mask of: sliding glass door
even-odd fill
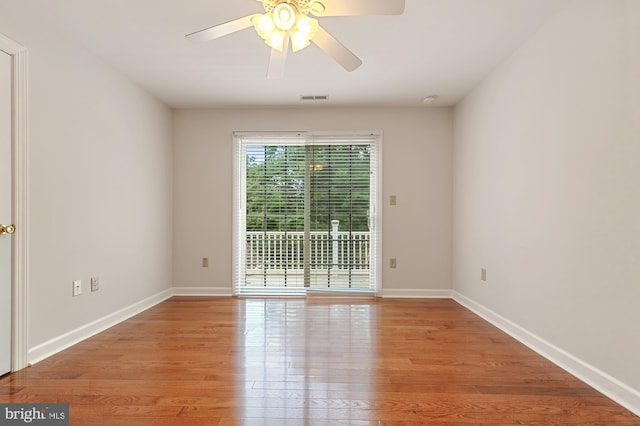
[[[378,242],[376,225],[379,135],[357,135],[341,136],[298,134],[293,135],[253,134],[235,134],[235,172],[234,275],[236,293],[302,293],[309,290],[375,292],[377,288],[377,270]]]

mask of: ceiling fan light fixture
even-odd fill
[[[310,45],[310,38],[306,37],[306,35],[300,32],[296,32],[291,35],[292,52],[296,52],[305,48]]]
[[[269,46],[281,52],[284,50],[284,42],[286,35],[286,33],[277,27],[274,21],[272,13],[266,13],[268,14],[258,15],[252,18],[251,21],[257,33],[265,42]]]
[[[281,52],[284,50],[284,42],[286,36],[284,32],[279,30],[274,30],[265,41],[269,46]]]
[[[303,13],[296,13],[296,9],[291,4],[282,2],[278,4],[272,12],[254,16],[251,21],[257,33],[265,42],[269,46],[281,52],[283,51],[285,38],[289,35],[291,39],[292,49],[294,53],[308,46],[318,31],[319,26],[317,20],[310,17]]]
[[[303,14],[298,14],[296,22],[295,28],[291,30],[292,49],[294,53],[308,46],[313,38],[316,34],[319,26],[317,20],[309,17]]]
[[[304,14],[298,14],[296,21],[296,27],[297,31],[312,35],[313,36],[317,32],[318,28],[318,21]]]
[[[262,14],[264,15],[259,15],[252,18],[252,22],[256,31],[261,38],[267,40],[271,34],[275,29],[275,24],[272,18],[271,14]]]
[[[273,21],[278,29],[285,31],[288,31],[295,25],[296,21],[296,11],[292,5],[288,3],[279,3],[275,8],[273,12]]]

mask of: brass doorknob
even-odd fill
[[[15,231],[15,225],[4,225],[0,224],[0,235],[7,234],[13,234]]]

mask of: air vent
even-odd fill
[[[328,96],[326,95],[303,95],[299,98],[303,101],[324,101],[328,100]]]

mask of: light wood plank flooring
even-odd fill
[[[314,297],[291,299],[182,298],[176,297],[96,336],[20,372],[0,378],[0,402],[70,403],[71,425],[456,425],[640,425],[640,419],[451,300],[359,299],[337,299]]]

